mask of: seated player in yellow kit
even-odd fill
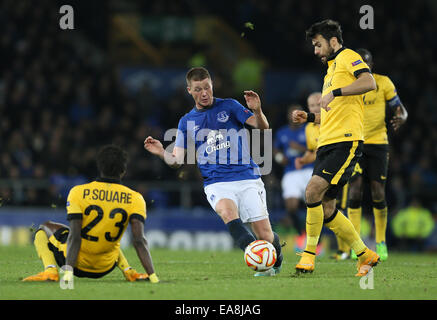
[[[127,155],[125,151],[114,145],[103,146],[97,157],[97,165],[101,177],[90,183],[76,186],[70,190],[67,201],[67,219],[70,223],[70,228],[61,224],[50,222],[43,223],[36,232],[34,242],[36,250],[44,265],[45,270],[39,274],[25,278],[23,281],[59,281],[57,266],[71,266],[65,270],[64,280],[70,281],[74,275],[80,277],[99,278],[111,272],[116,266],[120,268],[128,281],[149,280],[153,283],[159,282],[144,235],[144,222],[146,218],[146,204],[141,194],[121,184],[121,179],[126,172],[127,160]],[[133,243],[139,258],[147,273],[142,275],[130,267],[120,248],[120,240],[129,223],[132,229]],[[67,269],[74,270],[73,273]]]

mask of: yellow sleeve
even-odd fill
[[[365,72],[370,72],[370,69],[368,65],[367,65],[359,54],[352,50],[348,50],[343,56],[342,62],[348,71],[352,74],[357,78],[360,73]]]
[[[70,191],[68,196],[67,199],[66,205],[67,213],[67,219],[69,220],[73,218],[77,218],[82,217],[82,209],[80,203],[80,191],[78,187],[73,187]]]
[[[146,203],[142,195],[138,193],[135,193],[135,196],[132,203],[131,213],[131,217],[135,217],[144,220],[147,218],[147,214]]]
[[[305,128],[305,132],[306,138],[307,149],[311,151],[315,151],[317,148],[317,137],[315,137],[315,130],[311,130],[310,124],[307,124]]]
[[[388,101],[392,99],[397,96],[396,88],[395,87],[393,83],[389,77],[383,77],[383,91],[385,96],[385,100]]]

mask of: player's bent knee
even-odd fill
[[[52,223],[51,221],[47,221],[39,225],[38,230],[43,230],[48,236],[52,234],[53,233],[51,229],[50,230],[50,226]]]
[[[360,187],[352,187],[352,185],[351,184],[349,191],[349,199],[352,200],[357,200],[357,201],[361,200],[361,195],[362,195]]]
[[[322,202],[324,217],[324,219],[328,219],[329,218],[333,215],[336,210],[336,203],[335,199],[328,201],[324,201]]]
[[[385,192],[384,187],[382,184],[376,183],[374,184],[372,184],[371,191],[373,201],[381,201],[385,200]]]
[[[236,219],[239,218],[238,214],[235,210],[226,208],[218,211],[217,212],[221,218],[224,222],[226,224],[231,221]]]
[[[305,192],[305,195],[306,203],[313,203],[320,202],[322,199],[322,195],[318,188],[307,186],[307,188]]]
[[[221,218],[224,222],[226,224],[231,221],[236,219],[239,218],[238,211],[238,209],[236,205],[233,200],[227,199],[223,199],[219,201],[218,202],[215,209],[217,213]]]
[[[306,187],[305,194],[306,203],[314,203],[322,201],[324,194],[328,188],[329,187],[329,183],[325,180],[322,178],[318,176],[313,176]]]

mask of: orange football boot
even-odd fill
[[[298,254],[302,257],[298,263],[295,268],[297,273],[311,273],[314,271],[315,265],[315,256],[316,255],[305,252]]]
[[[59,281],[59,276],[57,268],[53,267],[51,267],[44,270],[44,271],[32,276],[27,277],[22,280],[23,281],[31,282],[32,281],[40,282],[47,281]]]
[[[367,274],[372,268],[373,267],[377,265],[380,260],[380,256],[375,252],[369,249],[366,249],[367,252],[363,255],[363,259],[360,259],[361,257],[359,259],[357,263],[357,267],[358,273],[354,276],[361,277],[367,275]]]
[[[129,270],[123,271],[123,273],[127,281],[133,282],[136,281],[147,280],[149,276],[148,274],[144,273],[138,273],[135,269],[131,268],[127,269]]]

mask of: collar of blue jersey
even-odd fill
[[[94,180],[98,182],[114,183],[121,184],[121,180],[116,178],[99,177]]]
[[[334,53],[327,58],[327,62],[328,61],[335,59],[339,53],[340,53],[347,48],[343,46],[344,47],[342,47]]]
[[[212,108],[214,105],[216,101],[216,99],[217,98],[213,97],[213,104],[212,102],[211,106],[204,108],[201,109],[197,108],[196,104],[194,107],[194,110],[197,112],[204,112]]]

